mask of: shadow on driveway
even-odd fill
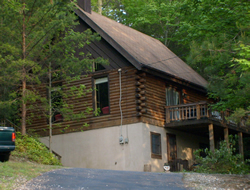
[[[170,190],[172,189],[177,190],[182,190],[186,189],[182,180],[184,174],[178,173],[163,173],[141,172],[126,171],[104,170],[93,169],[77,168],[71,168],[67,169],[62,169],[48,172],[28,182],[25,186],[19,189],[25,190],[30,189],[34,190],[49,189],[55,190],[60,189],[85,190],[89,189],[92,190],[101,190],[105,189],[114,190],[137,190],[141,189]]]

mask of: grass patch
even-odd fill
[[[56,159],[54,155],[50,153],[46,146],[37,139],[37,138],[26,135],[22,136],[18,131],[16,137],[16,150],[11,152],[10,161],[6,162],[0,162],[0,189],[8,190],[12,190],[22,186],[28,181],[46,172],[53,170],[62,168],[60,161]]]
[[[43,173],[53,170],[62,168],[61,166],[51,165],[47,165],[39,164],[27,161],[25,162],[10,161],[8,162],[0,162],[0,189],[8,190],[12,190],[21,186],[31,179],[36,177],[42,174]]]

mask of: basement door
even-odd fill
[[[177,152],[176,139],[176,135],[167,133],[167,149],[168,157],[168,161],[172,161],[176,159],[177,157]]]

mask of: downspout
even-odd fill
[[[126,126],[126,138],[124,139],[122,135],[123,120],[123,116],[121,104],[122,98],[122,88],[121,79],[122,69],[120,69],[122,68],[118,69],[119,75],[119,83],[120,93],[119,104],[121,119],[120,133],[119,142],[120,144],[124,144],[124,143],[128,144],[129,141],[128,136],[128,126]]]
[[[119,142],[120,144],[124,144],[124,140],[122,134],[122,125],[123,117],[121,103],[122,98],[121,83],[121,75],[122,69],[120,69],[122,68],[118,69],[119,77],[119,84],[120,92],[119,105],[121,118],[120,133]]]

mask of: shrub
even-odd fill
[[[41,164],[52,165],[61,165],[60,161],[54,157],[55,156],[51,153],[49,151],[46,146],[37,139],[37,138],[29,136],[30,135],[21,135],[21,133],[17,132],[16,137],[16,146],[15,151],[14,151],[10,154],[15,157],[22,157]]]
[[[205,152],[207,156],[203,158],[199,155],[202,150],[199,150],[195,151],[195,158],[199,165],[197,166],[195,170],[196,172],[205,173],[212,173],[233,174],[245,174],[250,172],[250,167],[244,162],[243,158],[240,154],[236,154],[234,146],[236,142],[235,138],[237,138],[238,137],[233,138],[233,136],[230,136],[230,145],[228,149],[226,141],[221,141],[220,144],[219,149],[217,149],[213,152],[205,148]],[[248,162],[248,160],[245,161]]]

